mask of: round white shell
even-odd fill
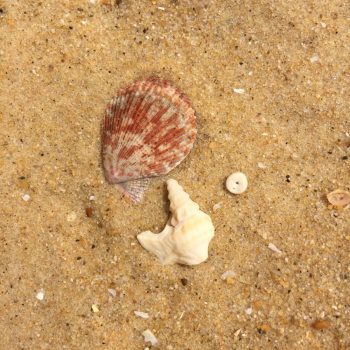
[[[246,191],[246,190],[248,186],[248,181],[246,175],[241,172],[236,172],[228,176],[228,177],[226,181],[226,187],[228,191],[234,194],[240,194]]]

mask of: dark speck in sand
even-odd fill
[[[181,278],[181,282],[183,286],[186,286],[188,284],[188,280],[185,278]]]

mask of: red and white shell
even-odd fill
[[[166,174],[179,164],[190,152],[196,137],[196,119],[194,111],[187,96],[169,82],[156,77],[151,77],[144,80],[137,81],[128,87],[120,91],[107,107],[102,126],[102,156],[105,176],[108,182],[118,184],[121,190],[134,202],[139,202],[151,178]]]

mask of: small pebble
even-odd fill
[[[263,305],[261,301],[257,300],[252,302],[252,307],[254,310],[258,310],[262,309]]]
[[[232,277],[227,277],[226,279],[226,283],[230,285],[236,284],[235,283],[235,279]]]
[[[90,195],[92,196],[89,196],[89,200],[91,201],[95,201],[96,197],[94,195]]]
[[[85,210],[86,216],[90,218],[93,216],[93,208],[91,207],[86,207]]]
[[[329,328],[331,324],[330,325],[330,321],[326,320],[317,320],[313,322],[311,326],[313,326],[311,327],[317,330],[323,330]]]
[[[157,338],[154,335],[151,330],[148,329],[146,330],[141,334],[144,336],[144,340],[145,342],[149,342],[153,345],[152,346],[157,344],[158,342]]]
[[[269,249],[279,254],[282,254],[282,251],[277,248],[273,243],[269,243],[268,246]]]
[[[228,177],[226,181],[226,187],[228,191],[234,194],[240,194],[246,191],[247,187],[248,187],[248,183],[246,175],[240,172],[235,172],[237,173],[234,173],[229,176]]]
[[[140,317],[144,319],[148,319],[149,318],[149,314],[145,312],[139,311],[134,311],[134,314],[138,317]]]
[[[245,93],[245,89],[241,88],[234,88],[233,91],[238,94],[244,94]]]
[[[41,301],[44,300],[45,294],[43,290],[39,291],[36,295],[36,298]]]
[[[183,286],[186,286],[188,284],[188,280],[185,278],[181,278],[181,282]]]
[[[266,324],[262,324],[262,325],[257,328],[259,329],[257,329],[259,334],[265,334],[270,330],[270,326]]]
[[[29,201],[31,197],[30,196],[29,194],[24,194],[22,197],[23,200],[27,202],[28,201]]]
[[[91,308],[94,313],[98,313],[99,311],[99,309],[97,305],[96,304],[92,304]]]

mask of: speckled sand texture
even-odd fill
[[[144,342],[142,333],[149,329],[158,340],[158,348],[167,350],[268,349],[330,349],[345,350],[350,348],[350,210],[329,207],[325,195],[336,188],[350,189],[350,140],[349,1],[323,1],[207,1],[86,0],[0,1],[0,189],[1,199],[0,222],[0,350],[65,349],[103,350],[156,348]],[[115,187],[105,182],[100,163],[100,123],[107,104],[119,88],[149,74],[156,74],[172,81],[188,94],[197,112],[199,134],[193,150],[187,159],[168,176],[177,180],[214,222],[216,234],[210,246],[209,261],[195,267],[163,266],[137,243],[136,234],[144,230],[160,231],[169,216],[164,177],[154,180],[142,203],[135,207]],[[235,196],[225,191],[225,177],[235,171],[242,171],[248,176],[249,188],[243,195]],[[134,310],[147,313],[148,319],[135,315]],[[230,271],[226,280],[220,278],[225,271]]]

